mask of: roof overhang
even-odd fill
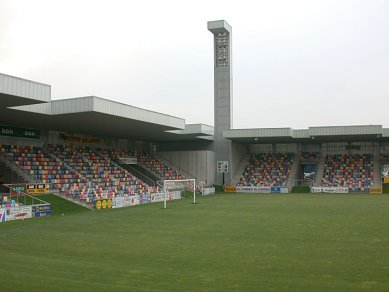
[[[223,137],[232,141],[240,143],[259,144],[290,143],[313,143],[336,142],[369,141],[374,141],[378,142],[382,141],[389,142],[389,129],[382,128],[382,125],[355,125],[353,126],[341,126],[319,127],[311,127],[307,129],[302,129],[296,130],[289,128],[268,128],[246,129],[235,129],[223,131]]]
[[[55,130],[106,137],[110,137],[125,138],[148,141],[158,141],[167,139],[171,136],[178,136],[165,131],[185,130],[185,121],[184,119],[147,110],[112,101],[93,96],[84,97],[52,101],[52,103],[21,106],[9,108],[5,116],[0,117],[0,121],[10,123],[13,125],[33,127],[41,129]]]
[[[0,113],[1,115],[1,110],[11,106],[26,105],[48,102],[50,102],[51,96],[51,89],[50,85],[48,85],[28,80],[0,73]]]

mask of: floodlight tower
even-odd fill
[[[226,21],[222,20],[216,21],[208,21],[208,30],[212,32],[214,36],[214,139],[215,163],[220,161],[227,162],[227,172],[222,172],[218,167],[217,170],[215,184],[219,185],[226,184],[230,184],[231,180],[231,141],[223,138],[223,131],[228,130],[232,128],[232,118],[233,116],[232,105],[232,43],[231,38],[232,28]]]

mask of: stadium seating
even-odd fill
[[[67,186],[68,192],[75,196],[79,196],[79,200],[92,201],[103,198],[110,198],[116,196],[125,196],[137,194],[142,194],[149,191],[148,186],[133,175],[116,164],[107,156],[98,154],[96,150],[86,147],[54,146],[53,153],[78,173],[82,179],[74,185]]]
[[[14,162],[26,173],[38,179],[39,181],[48,185],[50,189],[61,191],[68,195],[91,204],[96,200],[102,198],[110,198],[116,196],[125,196],[155,191],[153,188],[149,189],[149,186],[130,173],[119,166],[106,154],[108,150],[100,155],[95,149],[80,146],[76,147],[59,145],[49,145],[45,147],[18,146],[16,145],[1,145],[1,151],[4,156]]]
[[[76,173],[66,166],[60,161],[49,153],[47,150],[40,147],[9,145],[2,145],[1,150],[4,156],[12,160],[24,171],[29,175],[34,177],[41,182],[49,185],[50,189],[60,189],[65,184],[75,183],[79,177]]]
[[[325,156],[325,164],[323,177],[319,186],[326,187],[348,187],[351,192],[363,192],[368,191],[368,189],[373,183],[373,178],[374,174],[373,169],[372,154],[355,154],[351,155],[345,154],[330,154]]]
[[[172,168],[163,162],[155,158],[150,154],[141,151],[135,150],[133,152],[132,150],[132,155],[136,156],[140,164],[147,169],[150,170],[157,176],[162,180],[167,180],[182,179],[186,178],[184,176],[178,173],[178,171]]]
[[[289,175],[293,161],[294,153],[260,153],[258,154],[252,154],[241,178],[237,185],[240,186],[278,186],[283,187],[287,186]]]
[[[302,152],[300,157],[300,161],[301,160],[307,161],[305,160],[313,161],[317,161],[319,158],[319,152]]]
[[[126,153],[126,152],[114,149],[99,149],[101,148],[97,149],[101,156],[103,156],[107,161],[111,160],[112,161],[118,161],[120,157],[121,158],[130,156]],[[151,193],[155,193],[159,191],[158,186],[153,187],[149,186],[148,185],[149,190]]]

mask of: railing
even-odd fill
[[[314,180],[307,180],[301,179],[303,180],[297,180],[295,179],[293,183],[294,186],[307,186],[312,187],[314,184]]]
[[[0,155],[0,159],[5,165],[7,167],[12,171],[18,175],[18,176],[27,181],[30,183],[39,183],[40,181],[36,176],[28,174],[20,169],[17,165],[10,160],[5,158],[4,156]]]
[[[179,172],[180,174],[186,176],[184,177],[190,179],[194,178],[194,176],[185,171],[180,167],[173,162],[172,162],[167,159],[162,155],[161,154],[157,154],[157,158],[163,162],[165,162],[169,167],[173,168]]]
[[[134,175],[136,176],[149,185],[154,186],[155,186],[155,182],[150,178],[136,169],[130,165],[126,165],[130,170],[131,168],[131,172],[134,172],[139,175]],[[122,167],[121,165],[120,167]]]

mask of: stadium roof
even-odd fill
[[[352,126],[337,126],[311,127],[304,129],[295,130],[290,128],[267,128],[245,129],[236,129],[228,130],[223,132],[223,137],[231,140],[235,142],[246,143],[271,144],[272,143],[313,143],[359,141],[385,141],[385,142],[389,141],[389,128],[383,128],[382,125],[354,125]]]
[[[24,105],[40,103],[45,102],[50,102],[51,96],[51,89],[50,85],[48,85],[28,80],[15,77],[0,73],[0,108],[2,109],[11,106]]]
[[[186,124],[184,119],[124,104],[94,96],[90,96],[51,101],[51,87],[48,85],[0,73],[0,123],[6,125],[40,129],[64,131],[72,133],[91,135],[98,137],[112,137],[143,141],[158,142],[213,140],[214,134],[214,127],[202,124]],[[235,129],[223,131],[224,138],[241,143],[312,143],[358,141],[366,141],[389,142],[389,129],[378,125],[311,127],[307,129],[275,128]]]
[[[136,140],[157,142],[162,141],[188,141],[202,139],[213,140],[213,128],[205,125],[186,125],[184,119],[124,104],[93,96],[51,101],[50,86],[6,75],[0,75],[0,104],[0,122],[6,125],[10,125],[41,129],[65,131],[102,137],[115,137]]]

